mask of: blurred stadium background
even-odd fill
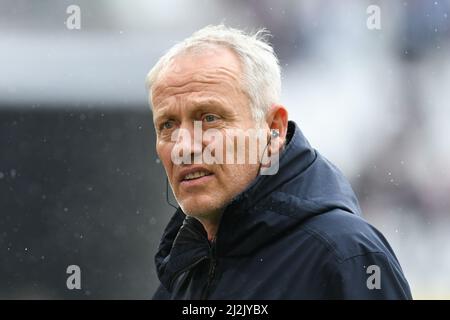
[[[340,167],[351,181],[367,219],[385,234],[397,254],[416,299],[450,299],[450,114],[450,1],[409,0],[405,1],[246,0],[132,1],[62,1],[0,0],[0,299],[55,299],[149,299],[158,284],[152,260],[162,232],[173,210],[165,201],[164,171],[155,154],[153,125],[144,84],[146,72],[169,47],[207,24],[223,23],[248,30],[265,27],[273,33],[272,41],[283,68],[283,102],[315,148]],[[72,264],[80,265],[82,274],[82,290],[66,289],[66,267]],[[81,7],[81,30],[66,29],[67,8],[71,3]],[[381,30],[368,30],[366,8],[373,3],[381,8]]]

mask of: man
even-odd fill
[[[392,249],[382,234],[360,217],[360,208],[351,187],[339,170],[310,146],[295,122],[288,120],[288,111],[279,101],[281,83],[279,64],[271,46],[264,40],[264,30],[250,36],[238,30],[219,25],[206,27],[174,47],[158,61],[147,77],[157,139],[156,148],[179,206],[165,230],[155,260],[161,284],[153,298],[160,299],[411,299],[410,289]],[[263,133],[263,155],[271,156],[271,161],[265,162],[258,149],[258,162],[204,162],[205,151],[236,151],[236,146],[223,146],[220,139],[207,135],[194,137],[200,123],[202,133],[213,130],[227,138],[233,130],[249,131],[258,127]],[[260,174],[267,165],[277,165],[275,174]],[[254,152],[246,142],[242,150],[249,158]],[[194,138],[189,140],[184,133]],[[182,152],[182,161],[178,161]]]

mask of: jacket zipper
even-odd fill
[[[185,268],[184,268],[176,273],[173,277],[170,283],[169,289],[171,292],[174,283],[177,278],[183,273],[189,270],[194,267],[201,262],[208,258],[207,256],[204,256],[202,257],[191,264]]]
[[[216,247],[215,240],[211,243],[210,248],[210,261],[209,266],[207,283],[202,295],[201,300],[206,300],[209,293],[210,287],[214,278],[215,274],[216,264],[217,263],[216,258],[215,247],[215,245]]]
[[[200,263],[208,258],[208,256],[203,256],[197,260],[181,270],[176,273],[173,277],[170,283],[169,289],[172,290],[173,284],[178,277],[183,273],[191,269]],[[198,232],[190,226],[186,224],[185,229],[195,236],[198,239],[203,239],[201,238],[200,238]]]

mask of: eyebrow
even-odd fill
[[[212,111],[214,110],[222,113],[228,115],[231,113],[223,107],[223,105],[219,99],[209,98],[204,99],[200,99],[195,101],[189,101],[187,104],[190,110],[190,114],[198,113],[200,111]],[[166,106],[162,112],[155,117],[154,122],[156,124],[162,119],[169,118],[173,117],[175,113],[171,110],[174,109],[170,106]]]
[[[154,117],[153,121],[156,126],[158,124],[165,119],[171,118],[170,113],[169,114],[162,112],[164,113],[161,113]]]

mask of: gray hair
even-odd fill
[[[192,49],[201,48],[210,45],[217,45],[229,48],[236,53],[239,58],[243,68],[243,73],[242,78],[244,90],[249,96],[251,103],[251,111],[256,122],[259,123],[264,120],[267,111],[272,104],[279,102],[281,90],[281,73],[278,59],[267,39],[271,35],[265,28],[261,29],[252,34],[248,34],[241,30],[228,27],[222,25],[209,25],[199,30],[183,41],[175,45],[163,56],[159,60],[146,76],[146,86],[152,100],[152,86],[157,80],[159,75],[173,58],[178,55]]]

